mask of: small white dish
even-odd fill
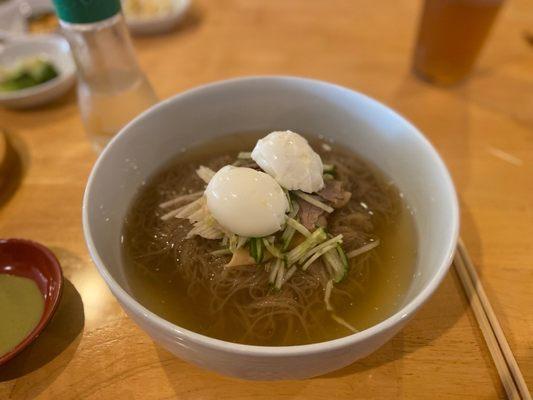
[[[42,105],[50,102],[65,94],[73,85],[75,81],[75,65],[71,55],[68,43],[64,38],[56,35],[41,35],[30,37],[17,39],[7,43],[0,53],[0,65],[4,66],[8,66],[12,65],[21,59],[34,56],[41,56],[51,61],[58,70],[59,76],[49,81],[34,87],[24,89],[12,92],[0,92],[0,105],[12,108],[28,108]]]
[[[190,6],[190,0],[171,0],[172,6],[172,11],[163,15],[156,15],[152,17],[143,17],[145,18],[129,16],[125,11],[125,16],[127,24],[131,32],[138,35],[145,35],[160,34],[168,32],[175,28],[185,15]]]
[[[19,0],[8,0],[8,1],[0,3],[0,39],[3,39],[7,37],[22,35],[26,30],[26,20],[21,9],[21,4]]]
[[[28,18],[45,13],[55,12],[51,0],[8,0],[4,2],[0,2],[0,40],[12,38],[13,39],[23,37],[29,33],[28,30],[29,26],[28,22]]]
[[[53,4],[51,0],[22,0],[22,10],[23,14],[27,17],[34,15],[38,15],[42,13],[51,12],[55,12]]]

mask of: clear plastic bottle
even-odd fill
[[[120,9],[120,0],[54,0],[64,34],[69,42],[78,69],[78,101],[82,119],[88,135],[97,151],[101,151],[108,141],[127,123],[140,113],[157,102],[157,98],[147,79],[138,65],[125,21]]]

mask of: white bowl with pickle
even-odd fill
[[[29,108],[43,105],[55,100],[65,94],[73,85],[75,81],[75,65],[71,56],[69,46],[65,39],[55,35],[43,35],[30,38],[22,38],[8,42],[0,53],[0,105],[11,108]]]

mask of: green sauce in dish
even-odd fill
[[[34,281],[30,279],[4,274],[0,274],[0,357],[11,350],[19,343],[33,330],[40,320],[44,309],[44,299],[42,294]]]

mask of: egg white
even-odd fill
[[[219,224],[229,232],[246,237],[262,237],[270,235],[280,230],[284,224],[289,206],[287,198],[280,185],[268,174],[249,168],[229,166],[225,166],[218,171],[210,181],[205,191],[209,211]]]
[[[308,193],[316,192],[324,187],[323,174],[323,166],[321,158],[311,147],[305,138],[295,132],[289,131],[276,131],[259,140],[252,152],[251,157],[262,169],[270,175],[284,188],[290,190],[301,190]]]

